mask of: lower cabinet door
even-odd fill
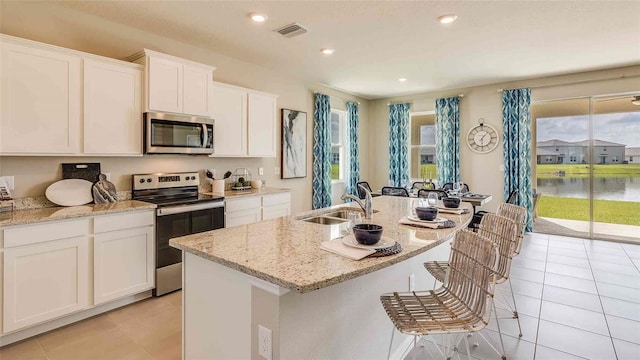
[[[83,236],[70,238],[34,244],[12,247],[4,249],[3,304],[3,332],[6,333],[81,310],[89,307],[89,267],[88,236]]]
[[[152,226],[141,227],[98,234],[94,235],[94,304],[97,305],[114,299],[148,290],[154,288],[154,250],[155,244]]]
[[[241,225],[249,224],[257,222],[261,220],[261,209],[259,208],[229,212],[226,213],[225,222],[225,227],[231,227]]]
[[[280,217],[289,216],[290,214],[290,206],[289,202],[284,204],[281,204],[263,207],[262,214],[262,220],[266,220]]]

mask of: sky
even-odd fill
[[[600,140],[608,141],[627,145],[627,147],[640,147],[640,112],[628,113],[602,114],[594,116],[594,138]],[[589,120],[588,116],[573,116],[569,117],[543,118],[537,118],[537,142],[555,139],[571,142],[586,140],[589,138]]]

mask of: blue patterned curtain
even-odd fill
[[[460,140],[459,97],[437,99],[435,106],[436,138],[436,158],[437,178],[439,187],[446,183],[460,181],[460,160],[459,156],[460,150]]]
[[[313,137],[313,165],[312,188],[312,203],[313,209],[323,208],[331,205],[331,164],[330,160],[331,152],[330,125],[329,121],[331,112],[329,96],[317,92],[315,102]]]
[[[506,199],[512,190],[519,190],[517,204],[527,209],[528,213],[526,231],[532,231],[532,208],[531,159],[531,118],[530,113],[531,89],[503,90],[503,133],[504,175],[504,198]]]
[[[389,166],[390,170],[389,179],[392,185],[398,187],[403,186],[407,186],[409,181],[408,152],[408,137],[410,117],[409,111],[410,105],[407,103],[403,104],[393,104],[389,106],[389,159],[390,161]]]
[[[356,195],[357,197],[357,183],[360,179],[359,166],[359,150],[358,141],[359,119],[359,111],[358,104],[354,102],[346,102],[347,110],[347,122],[349,142],[349,170],[347,174],[346,193]]]

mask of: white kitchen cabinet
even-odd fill
[[[266,94],[249,92],[248,97],[248,156],[259,157],[276,157],[276,128],[277,124],[276,117],[276,97]]]
[[[261,207],[256,208],[232,212],[227,212],[225,219],[225,227],[230,227],[242,225],[249,224],[261,221]]]
[[[276,145],[277,121],[276,111],[277,103],[277,96],[240,87],[212,81],[212,95],[211,106],[212,116],[215,120],[214,141],[214,153],[211,157],[276,157]]]
[[[214,152],[213,156],[222,157],[241,157],[247,155],[247,124],[246,120],[247,108],[247,93],[245,89],[215,82],[213,82],[212,89],[212,116],[215,121],[214,136]]]
[[[262,220],[266,220],[279,217],[288,216],[290,215],[290,193],[286,192],[288,193],[283,193],[267,195],[262,195]]]
[[[81,100],[81,58],[75,55],[42,47],[33,46],[34,42],[14,41],[12,37],[2,36],[0,44],[1,49],[0,86],[1,101],[0,120],[0,151],[1,155],[24,154],[71,154],[78,153],[80,149],[79,139]]]
[[[121,64],[102,62],[91,60],[84,60],[84,143],[83,152],[87,154],[120,155],[142,155],[142,70],[138,65],[125,63]]]
[[[94,239],[93,268],[94,280],[93,284],[94,306],[122,297],[154,288],[155,259],[154,214],[153,210],[133,213],[100,216],[94,219]]]
[[[3,333],[9,332],[75,312],[89,307],[89,298],[90,288],[88,220],[80,220],[38,225],[21,226],[4,229],[3,269]],[[65,231],[56,231],[64,227]]]
[[[249,195],[241,197],[226,199],[225,212],[225,227],[229,227],[253,223],[278,217],[290,215],[290,192],[262,195]]]
[[[130,56],[129,60],[145,65],[146,73],[145,111],[167,112],[211,117],[210,101],[211,95],[211,83],[214,67],[146,49]]]

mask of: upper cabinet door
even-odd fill
[[[137,155],[142,155],[142,105],[141,101],[142,87],[142,69],[130,66],[126,66],[89,60],[85,60],[84,65],[84,154]]]
[[[187,114],[205,116],[209,117],[211,114],[209,103],[210,93],[211,89],[212,71],[210,70],[184,64],[183,69],[183,113]]]
[[[277,124],[276,115],[276,97],[266,94],[249,92],[248,97],[248,156],[265,157],[276,157],[276,128]]]
[[[0,88],[1,93],[0,128],[0,154],[73,154],[79,152],[79,138],[81,99],[80,86],[81,59],[76,56],[35,48],[27,47],[2,41],[1,46]]]
[[[148,63],[148,110],[164,112],[182,113],[183,105],[183,64],[179,62],[159,57],[150,56]]]
[[[214,82],[212,85],[212,116],[215,121],[214,130],[214,152],[213,156],[246,156],[247,152],[246,118],[247,106],[247,94],[246,90],[240,88],[223,85]]]

